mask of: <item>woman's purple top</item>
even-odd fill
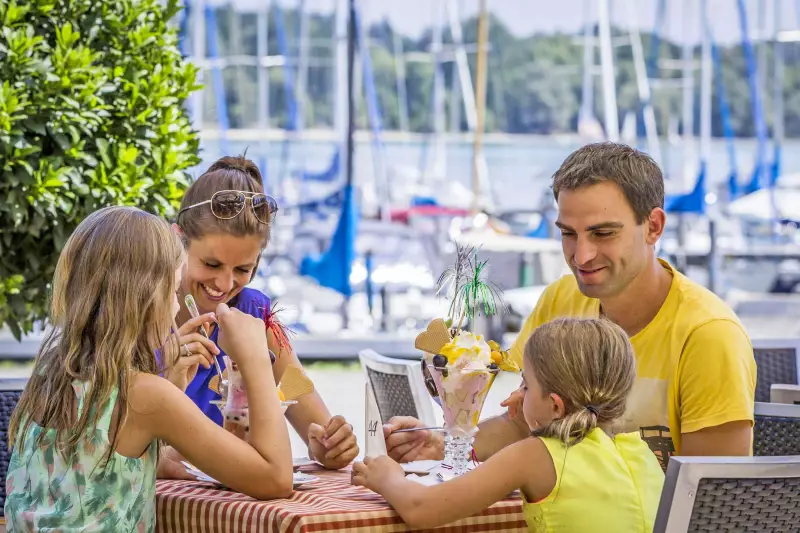
[[[186,389],[186,393],[199,408],[210,418],[222,426],[222,415],[216,405],[209,403],[213,400],[219,400],[221,396],[209,388],[209,382],[217,372],[213,364],[210,368],[206,369],[200,366],[195,377]],[[270,298],[256,289],[244,288],[228,305],[250,315],[260,318],[264,317],[264,309],[270,307]],[[220,366],[224,371],[225,367],[224,358],[225,353],[220,347],[220,353],[217,357]],[[217,345],[219,328],[215,327],[210,339]]]

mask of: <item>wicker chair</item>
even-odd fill
[[[8,444],[8,428],[11,415],[16,405],[27,382],[27,378],[5,378],[0,380],[0,517],[4,517],[5,491],[5,481],[11,455],[11,451]]]
[[[756,402],[770,402],[770,389],[772,384],[800,384],[800,365],[798,361],[800,357],[800,339],[753,339],[754,354],[757,366]]]
[[[753,449],[755,456],[779,456],[800,455],[800,406],[785,404],[761,403],[756,401],[755,408],[755,419]]]
[[[714,531],[780,533],[797,530],[800,525],[800,457],[673,457],[670,462],[655,522],[654,533],[676,533]]]

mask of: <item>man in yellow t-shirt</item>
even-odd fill
[[[557,227],[561,230],[564,255],[572,273],[548,286],[509,352],[521,365],[524,345],[534,328],[557,317],[604,316],[621,326],[629,334],[637,359],[637,377],[621,430],[639,430],[663,462],[668,454],[730,456],[751,454],[756,368],[751,342],[733,311],[714,294],[690,280],[656,257],[655,246],[665,227],[663,174],[651,157],[623,144],[601,143],[583,146],[568,157],[553,177],[553,192],[558,204]],[[422,431],[393,434],[396,430],[420,425],[414,418],[398,417],[384,427],[388,454],[400,461],[439,457],[442,453],[441,435]],[[530,430],[517,414],[519,397],[515,394],[505,402],[510,412],[481,422],[474,449],[482,460],[509,444],[527,436]]]

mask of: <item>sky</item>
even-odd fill
[[[487,0],[488,7],[516,36],[526,36],[533,33],[578,32],[587,21],[587,11],[596,19],[598,0]],[[432,23],[437,3],[445,0],[357,0],[365,20],[371,23],[386,18],[404,34],[417,38]],[[666,20],[661,34],[677,41],[698,42],[700,34],[699,0],[664,0],[666,4]],[[767,35],[774,35],[776,5],[780,8],[780,30],[800,30],[800,18],[798,11],[799,0],[745,0],[748,13],[749,33],[752,38],[756,37],[759,24],[758,15],[762,4],[766,13]],[[641,29],[652,30],[654,23],[658,0],[610,0],[612,22],[616,25],[629,27],[632,22]],[[738,0],[708,0],[710,17],[715,38],[722,43],[728,43],[742,39],[737,7]],[[253,9],[271,2],[278,2],[285,8],[296,7],[302,0],[204,0],[217,6],[233,3],[242,10]],[[331,12],[338,0],[304,0],[307,9],[318,12]],[[457,0],[464,17],[476,14],[479,0]],[[626,9],[630,5],[636,6],[634,10]]]

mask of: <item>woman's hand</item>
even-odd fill
[[[345,421],[342,416],[337,415],[331,418],[325,427],[315,423],[309,425],[308,433],[309,453],[311,458],[316,460],[329,469],[339,469],[348,465],[359,454],[359,448],[353,430],[353,426]]]
[[[374,457],[375,458],[366,457],[363,462],[355,462],[352,469],[351,482],[354,485],[363,486],[381,494],[387,485],[405,478],[405,473],[402,467],[395,461],[386,455]]]
[[[208,368],[213,364],[213,358],[220,353],[219,348],[211,341],[197,331],[199,327],[215,320],[214,313],[208,313],[191,319],[183,324],[164,347],[162,351],[166,356],[166,361],[174,361],[173,365],[165,371],[165,377],[184,392],[197,373],[198,365]],[[177,348],[179,354],[174,353]],[[177,336],[177,343],[174,341]]]

